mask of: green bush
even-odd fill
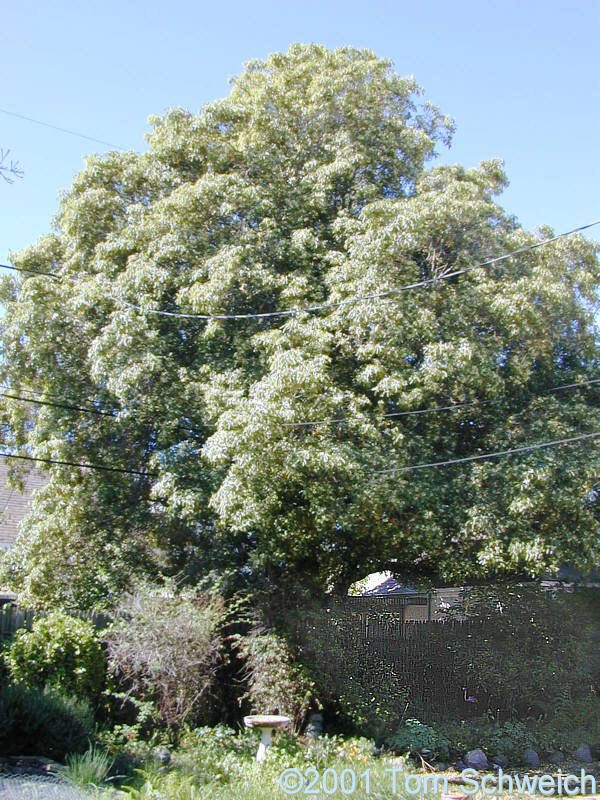
[[[63,760],[67,753],[82,752],[88,747],[90,738],[93,734],[93,712],[88,702],[69,697],[47,689],[43,691],[20,684],[3,686],[0,690],[0,752],[4,755],[34,755],[47,757],[57,760]]]
[[[454,757],[461,757],[469,750],[480,747],[489,757],[497,755],[506,757],[512,765],[523,763],[524,754],[527,748],[532,747],[543,757],[557,750],[572,754],[581,742],[589,741],[592,745],[599,740],[600,709],[596,700],[595,718],[590,716],[591,723],[586,726],[571,725],[569,729],[555,724],[537,720],[517,721],[501,721],[490,716],[480,717],[469,720],[447,720],[435,726],[436,735],[446,740],[449,744],[450,754]]]
[[[435,730],[449,742],[451,754],[456,757],[461,757],[468,751],[480,747],[489,756],[502,756],[506,758],[512,763],[520,763],[527,747],[537,747],[537,738],[535,732],[523,722],[501,721],[486,717],[469,720],[449,721],[439,724]]]
[[[437,730],[415,719],[407,719],[395,734],[386,739],[386,745],[391,749],[401,754],[421,754],[429,750],[433,757],[443,761],[448,759],[450,754],[450,741]]]
[[[263,632],[256,630],[245,636],[236,637],[238,650],[245,662],[245,670],[248,686],[244,699],[248,699],[254,712],[264,714],[284,714],[292,719],[295,729],[299,729],[311,705],[316,704],[315,685],[306,668],[295,661],[291,648],[286,639],[273,631]]]
[[[56,687],[65,692],[88,698],[93,702],[97,700],[105,685],[106,679],[106,667],[99,634],[91,623],[58,610],[48,616],[36,619],[31,631],[21,630],[17,632],[5,656],[7,667],[14,682],[22,683],[30,687],[42,689],[46,686]]]

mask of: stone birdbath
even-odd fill
[[[267,748],[271,746],[272,742],[273,733],[276,729],[281,728],[291,723],[291,719],[287,716],[273,715],[252,715],[244,717],[244,723],[246,727],[259,730],[261,734],[261,741],[257,753],[256,760],[261,763],[265,758]]]

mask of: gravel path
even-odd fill
[[[15,777],[0,777],[0,800],[91,800],[95,796],[79,788],[71,786],[51,777],[34,777],[29,778],[13,776]]]

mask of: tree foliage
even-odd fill
[[[190,578],[224,565],[248,579],[278,585],[287,578],[341,591],[365,573],[385,569],[451,578],[552,568],[566,561],[585,569],[599,560],[598,449],[592,442],[523,453],[516,457],[410,472],[384,473],[380,470],[501,450],[597,430],[599,391],[592,386],[544,394],[550,387],[597,377],[597,247],[577,235],[447,280],[443,275],[537,242],[553,232],[528,233],[495,202],[507,180],[498,160],[472,168],[428,165],[438,143],[448,143],[453,125],[434,107],[421,101],[421,89],[366,50],[293,45],[287,53],[248,63],[227,98],[204,106],[197,116],[178,108],[153,119],[148,151],[92,156],[62,200],[54,232],[13,258],[17,266],[59,273],[59,281],[41,275],[3,281],[3,372],[12,387],[114,412],[114,418],[7,400],[3,418],[7,442],[36,456],[115,466],[154,473],[145,477],[53,465],[50,485],[41,492],[11,562],[13,580],[33,602],[59,596],[80,604],[109,599],[131,573],[182,572]],[[225,320],[218,316],[259,314],[330,303],[319,312]],[[454,411],[394,417],[385,414],[471,402]],[[213,316],[208,319],[155,314],[150,311]],[[401,286],[439,278],[410,292]],[[355,300],[384,291],[385,298]]]

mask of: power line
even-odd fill
[[[43,405],[116,418],[118,412],[89,408],[64,402],[56,402],[26,397],[12,393],[0,392],[0,396],[40,405]],[[493,404],[493,400],[476,400],[470,402],[427,408],[385,413],[381,414],[379,418],[394,418],[458,410],[476,406]],[[355,415],[336,418],[325,418],[318,420],[287,422],[279,423],[286,427],[302,427],[315,426],[323,424],[339,424],[356,419],[360,420],[364,418]],[[532,398],[555,392],[572,388],[577,388],[600,383],[600,378],[565,384],[547,389],[533,395]],[[216,428],[215,423],[204,423],[204,427]],[[30,392],[37,394],[42,393]]]
[[[600,432],[594,432],[589,434],[541,443],[490,453],[438,462],[433,462],[378,471],[374,474],[388,474],[442,466],[447,466],[456,464],[488,459],[555,446],[591,439],[600,436]],[[157,473],[133,470],[122,468],[63,460],[27,456],[0,452],[0,457],[32,461],[37,462],[92,469],[123,474],[128,474],[146,477],[155,477]]]
[[[458,410],[469,407],[492,404],[494,400],[475,400],[475,401],[436,407],[387,413],[382,414],[380,418],[392,418]],[[319,420],[296,422],[284,422],[283,425],[288,426],[314,426],[322,424],[328,424],[343,423],[353,419],[362,419],[362,417],[354,416],[348,416],[337,418],[326,418]],[[533,397],[542,396],[546,394],[572,388],[585,386],[600,383],[600,379],[592,379],[574,383],[564,384],[545,390],[533,395]]]
[[[24,460],[68,466],[80,467],[90,469],[149,477],[155,477],[157,473],[133,470],[122,468],[93,464],[46,458],[34,457],[0,452],[0,457]]]
[[[90,141],[108,146],[125,152],[128,149],[119,145],[78,132],[20,114],[6,109],[0,108],[0,112],[6,115],[33,123],[61,132]]]
[[[97,415],[113,417],[116,415],[111,412],[64,403],[25,397],[10,393],[0,392],[0,396],[40,405],[55,407],[69,410],[73,410],[84,413],[89,413]]]
[[[27,268],[23,268],[10,265],[0,264],[0,268],[11,270],[36,274],[48,276],[56,278],[60,278],[59,274],[44,271]]]
[[[447,466],[481,460],[485,460],[524,452],[586,440],[600,436],[600,432],[596,432],[578,436],[499,451],[443,461],[426,463],[377,471],[375,474],[386,474],[413,471],[421,469]],[[78,467],[125,474],[153,477],[158,473],[147,472],[109,466],[53,459],[47,459],[0,452],[0,457],[18,459],[44,463]],[[465,407],[478,404],[476,402],[469,404],[460,404],[432,409],[427,409],[404,412],[398,412],[398,414],[424,413]],[[563,389],[598,383],[600,379],[596,379],[584,382],[567,384],[549,389],[540,394],[545,394]],[[110,416],[114,416],[106,412],[67,405],[59,407],[65,407],[90,413],[99,413]],[[26,398],[0,393],[5,396],[32,402]],[[302,425],[320,423],[295,423]],[[57,405],[52,402],[48,405]],[[481,401],[487,403],[491,401]]]
[[[490,400],[481,401],[477,400],[471,402],[431,408],[386,413],[380,414],[381,418],[399,417],[432,413],[454,410],[490,403]],[[294,422],[283,422],[283,426],[316,426],[322,424],[340,424],[355,419],[363,419],[355,414],[354,416],[349,416],[337,418],[325,418],[321,420]]]
[[[98,402],[97,396],[90,397],[89,395],[85,395],[77,400],[73,401],[60,395],[55,395],[46,390],[40,391],[25,387],[11,386],[5,378],[3,383],[0,384],[0,389],[10,392],[17,393],[25,393],[29,395],[34,395],[38,398],[49,398],[64,403],[68,403],[72,405],[77,402],[83,401],[94,404]],[[110,413],[117,414],[120,409],[112,409]]]
[[[440,467],[469,462],[480,460],[490,459],[512,454],[561,445],[594,438],[600,436],[600,431],[588,434],[520,447],[456,459],[434,462],[420,464],[377,471],[376,474],[386,474],[404,472],[435,467]]]
[[[350,303],[358,303],[370,300],[384,299],[400,292],[421,287],[457,276],[479,268],[483,268],[503,261],[515,256],[543,247],[560,239],[572,235],[600,224],[598,220],[544,240],[479,263],[435,277],[378,293],[363,295],[358,295],[341,301],[316,305],[298,309],[293,309],[269,312],[227,315],[223,314],[190,314],[152,309],[147,309],[114,296],[107,295],[112,299],[139,312],[177,318],[226,321],[231,320],[261,319],[315,312],[330,309],[337,308]]]

